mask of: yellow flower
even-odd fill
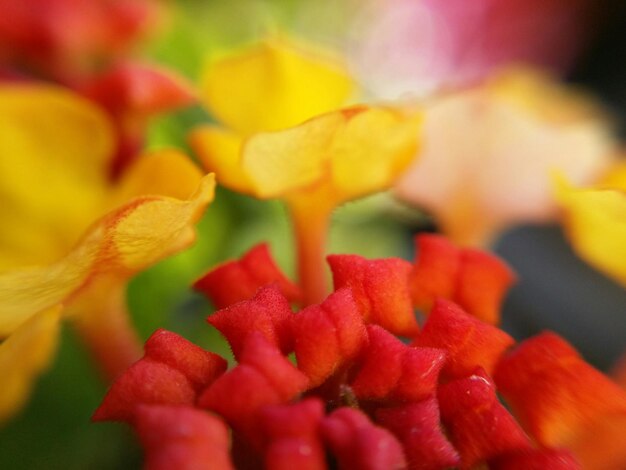
[[[419,159],[408,170],[396,187],[396,196],[432,212],[442,231],[459,242],[473,244],[487,244],[501,231],[513,224],[548,221],[556,217],[556,202],[552,193],[550,174],[557,169],[577,184],[588,183],[599,177],[610,164],[615,143],[602,113],[590,99],[555,82],[533,70],[523,69],[509,69],[473,88],[433,98],[425,104],[424,147]]]
[[[46,342],[53,345],[56,327],[49,310],[61,305],[63,316],[70,317],[109,375],[113,376],[140,355],[140,349],[127,317],[124,292],[128,279],[138,272],[192,243],[195,236],[193,225],[213,198],[213,175],[205,176],[183,155],[169,149],[143,156],[114,185],[108,178],[108,160],[112,157],[113,133],[105,115],[95,106],[71,93],[53,87],[30,85],[2,85],[0,89],[0,228],[0,336],[7,338],[0,349],[0,370],[9,370],[14,390],[24,390],[37,370],[41,368],[55,348],[42,345],[37,349],[27,345],[39,342],[38,337],[47,337]],[[21,401],[3,396],[0,400],[0,410],[5,417]],[[19,353],[22,349],[33,349],[32,359]]]
[[[388,188],[415,155],[421,119],[416,114],[399,108],[358,106],[336,110],[344,104],[354,87],[346,71],[326,53],[282,40],[269,40],[239,54],[221,60],[207,69],[202,86],[204,100],[213,113],[228,129],[208,126],[195,130],[191,135],[191,143],[206,168],[216,172],[219,182],[231,189],[263,199],[280,198],[288,205],[294,223],[298,247],[299,277],[305,296],[305,304],[319,301],[327,294],[323,269],[324,245],[330,211],[340,203]]]
[[[226,127],[207,125],[194,130],[190,137],[192,147],[208,170],[216,172],[219,183],[238,192],[249,193],[250,189],[248,179],[238,166],[239,153],[243,139],[257,132],[282,129],[296,125],[312,117],[341,107],[351,95],[355,87],[341,60],[330,53],[308,44],[299,43],[283,38],[272,38],[207,64],[203,74],[201,86],[201,98],[212,114]]]
[[[574,249],[580,257],[600,271],[626,286],[626,163],[621,163],[616,165],[605,178],[592,187],[579,189],[572,186],[561,178],[557,182],[557,195],[562,211],[562,215],[567,235]]]

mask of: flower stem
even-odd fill
[[[112,380],[142,356],[141,343],[137,334],[130,322],[126,306],[126,283],[119,282],[96,282],[88,287],[72,304],[73,324],[78,334],[98,365],[102,374],[107,381]]]
[[[298,280],[303,292],[303,306],[309,305],[321,302],[328,293],[325,258],[326,250],[326,244],[332,207],[327,206],[319,201],[300,200],[290,200],[288,205],[293,224],[297,251],[297,262]]]

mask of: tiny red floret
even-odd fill
[[[261,407],[286,403],[308,388],[308,378],[288,361],[275,346],[271,344],[259,333],[252,333],[246,340],[239,364],[219,378],[203,392],[198,401],[198,405],[216,412],[225,418],[231,426],[258,446],[258,413]]]
[[[434,396],[419,402],[375,410],[376,421],[383,426],[391,431],[401,442],[405,451],[409,470],[439,470],[443,468],[456,467],[460,462],[460,458],[457,452],[445,436],[440,421],[439,406]]]
[[[292,312],[288,301],[282,294],[275,284],[260,288],[253,298],[239,302],[214,313],[207,318],[208,322],[222,333],[229,343],[236,359],[239,359],[245,342],[249,335],[255,332],[262,334],[267,341],[279,348],[286,354],[291,350],[291,336],[289,323]]]
[[[259,288],[269,284],[275,283],[286,298],[291,302],[301,301],[302,295],[300,288],[288,279],[280,270],[272,258],[267,244],[258,244],[238,260],[229,261],[214,268],[194,283],[193,287],[208,297],[218,309],[224,308],[241,301],[247,300],[254,296]]]
[[[321,400],[314,398],[309,398],[295,404],[268,406],[261,411],[261,429],[266,440],[264,454],[265,468],[269,470],[323,470],[327,469],[325,452],[319,428],[324,412],[324,406]]]
[[[151,470],[234,470],[229,453],[229,434],[227,426],[221,419],[202,410],[195,408],[183,406],[161,405],[139,405],[133,423],[142,444],[146,452],[144,468]]]
[[[321,429],[325,439],[337,459],[339,470],[393,470],[406,468],[406,463],[401,444],[389,431],[372,423],[364,412],[351,408],[344,407],[335,410],[328,416],[322,420]]]
[[[320,304],[307,307],[292,317],[292,327],[295,353],[299,369],[303,371],[309,378],[311,387],[315,387],[321,384],[344,365],[348,364],[360,353],[361,349],[367,342],[367,333],[360,313],[349,288],[339,289]]]
[[[511,452],[526,449],[531,446],[530,441],[516,421],[497,399],[494,382],[479,368],[474,374],[469,377],[453,381],[439,387],[438,397],[442,421],[449,431],[450,438],[461,457],[461,469],[469,469],[477,465]]]
[[[511,269],[499,258],[489,253],[474,249],[458,247],[442,236],[430,234],[420,234],[415,239],[417,255],[409,278],[410,290],[414,306],[428,313],[437,298],[444,298],[454,301],[470,314],[490,324],[499,324],[500,306],[508,289],[516,278]]]
[[[411,337],[418,333],[419,327],[414,314],[408,283],[408,277],[411,270],[411,264],[405,260],[394,258],[371,260],[355,255],[332,255],[327,257],[333,276],[335,290],[345,287],[350,287],[366,323],[378,324],[396,335]]]
[[[399,401],[419,401],[435,393],[440,371],[446,360],[446,352],[439,349],[411,347],[406,345],[390,333],[376,325],[367,326],[369,345],[364,351],[354,377],[350,384],[354,393],[359,400],[364,400],[380,402]]]
[[[447,378],[461,378],[471,374],[474,369],[479,366],[491,374],[500,356],[515,342],[507,333],[468,314],[456,304],[448,300],[438,299],[428,317],[420,334],[415,339],[412,345],[416,346],[438,348],[445,350],[448,354],[448,360],[442,372]]]

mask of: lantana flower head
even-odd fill
[[[26,380],[51,357],[61,306],[63,317],[69,317],[97,358],[105,374],[114,376],[139,356],[138,341],[126,315],[125,284],[132,276],[158,261],[190,245],[195,237],[193,226],[213,198],[213,175],[205,176],[182,153],[166,150],[141,157],[116,184],[110,181],[108,164],[114,150],[114,133],[106,114],[88,101],[58,87],[29,85],[5,85],[0,88],[0,191],[2,195],[0,245],[2,265],[0,275],[0,334],[6,339],[0,350],[3,371],[24,389]],[[4,387],[2,393],[2,415],[7,416],[18,404],[12,389]]]
[[[518,223],[541,223],[556,219],[557,205],[552,189],[551,179],[554,172],[559,171],[576,184],[590,183],[600,178],[613,162],[616,143],[607,120],[598,106],[585,96],[563,87],[537,71],[517,68],[504,70],[475,86],[427,100],[424,110],[424,145],[419,157],[395,186],[395,193],[400,199],[423,208],[432,213],[441,230],[456,241],[476,245],[486,245],[504,229]]]
[[[419,268],[414,264],[393,278],[377,267],[393,260],[369,260],[343,255],[341,269],[356,281],[338,286],[325,300],[294,313],[281,291],[287,286],[275,283],[261,287],[253,298],[233,302],[207,318],[220,330],[232,347],[238,363],[227,370],[223,359],[171,333],[159,331],[147,343],[144,357],[118,378],[93,416],[95,420],[125,421],[134,427],[143,443],[149,468],[162,468],[175,462],[179,468],[220,468],[403,469],[544,468],[553,469],[604,468],[580,445],[589,439],[588,426],[612,421],[614,427],[602,428],[604,434],[619,443],[624,430],[622,417],[626,411],[626,393],[584,361],[564,340],[549,332],[523,342],[510,352],[514,340],[501,330],[468,313],[449,299],[437,299],[423,326],[412,329],[410,345],[392,333],[394,322],[392,305],[365,302],[380,295],[375,277],[388,289],[410,293],[410,274]],[[602,464],[622,465],[626,456],[614,451]],[[470,280],[476,289],[504,288],[496,282],[492,287],[484,279]],[[208,284],[218,284],[213,274],[227,272],[222,265],[206,277]],[[401,297],[391,296],[397,304],[400,325],[404,314]],[[594,385],[579,389],[578,376],[590,379]],[[516,414],[511,414],[497,395],[502,392]],[[256,284],[253,266],[248,271],[249,286]],[[390,310],[383,317],[377,312],[380,307]],[[145,423],[163,423],[157,429]],[[493,264],[487,261],[484,269],[493,269]],[[296,360],[287,359],[293,351]],[[187,430],[183,440],[180,430]]]

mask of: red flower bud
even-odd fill
[[[441,427],[438,404],[435,397],[430,397],[422,401],[389,408],[381,408],[376,411],[376,421],[392,432],[402,444],[406,454],[409,470],[439,470],[443,468],[456,467],[460,462],[460,457],[452,445],[445,436]]]
[[[269,470],[323,470],[327,468],[324,448],[319,431],[319,426],[324,413],[324,404],[318,399],[307,399],[295,404],[270,406],[265,407],[261,413],[261,428],[264,436],[267,441],[265,445],[265,467]]]
[[[505,332],[474,317],[469,315],[458,306],[450,301],[439,299],[430,313],[424,325],[421,333],[414,339],[413,346],[440,348],[448,352],[448,360],[443,369],[442,373],[448,377],[459,378],[469,375],[478,365],[491,374],[496,363],[505,350],[514,343],[513,339]]]
[[[341,367],[348,363],[356,357],[367,340],[367,333],[360,313],[353,298],[350,289],[344,288],[333,293],[321,304],[307,307],[292,317],[292,327],[295,353],[299,368],[309,377],[311,387],[315,387],[321,384]]]
[[[401,445],[393,435],[385,429],[374,425],[364,413],[358,410],[344,407],[338,409],[322,420],[321,428],[323,436],[337,459],[339,470],[390,470],[406,468],[406,462]]]
[[[227,364],[225,360],[216,354],[206,351],[174,333],[162,329],[157,331],[146,341],[144,357],[132,365],[113,383],[99,408],[95,412],[92,419],[96,421],[114,420],[128,421],[133,417],[137,404],[193,404],[199,391],[214,380],[225,371]]]
[[[253,333],[246,339],[239,364],[216,380],[212,385],[203,392],[198,401],[199,406],[215,411],[226,419],[230,425],[257,445],[259,437],[257,431],[259,410],[266,405],[275,405],[288,402],[306,389],[308,385],[308,379],[285,358],[276,347],[271,344],[259,333]]]
[[[176,334],[160,328],[148,339],[145,345],[145,357],[170,366],[184,374],[198,392],[204,389],[218,377],[226,371],[228,365],[226,360],[214,353],[207,351]]]
[[[494,383],[482,370],[478,369],[472,376],[450,382],[439,387],[438,396],[442,420],[449,431],[449,437],[461,456],[461,469],[468,469],[510,452],[530,448],[530,441],[513,417],[509,413],[497,399]]]
[[[288,301],[281,293],[276,285],[270,285],[260,289],[252,299],[239,302],[216,312],[209,316],[207,320],[211,325],[218,329],[229,342],[235,358],[239,359],[245,342],[249,335],[256,332],[262,334],[266,340],[286,353],[291,350],[291,336],[288,323],[292,316],[292,312]]]
[[[362,400],[385,401],[419,401],[435,393],[440,370],[443,366],[447,355],[443,350],[428,348],[418,348],[407,346],[389,332],[376,325],[367,326],[369,345],[363,352],[356,375],[350,384],[357,398]]]
[[[182,406],[160,405],[139,405],[135,414],[134,426],[146,453],[144,468],[151,470],[169,470],[173,469],[182,470],[190,469],[205,470],[230,470],[234,469],[230,459],[229,450],[229,433],[225,424],[217,417],[199,409]]]
[[[355,255],[332,255],[327,258],[333,274],[334,286],[336,290],[345,287],[350,287],[366,323],[378,324],[393,333],[402,336],[412,337],[420,330],[414,314],[408,286],[408,276],[411,270],[411,265],[405,260],[394,258],[371,260]]]
[[[267,244],[261,244],[254,247],[240,259],[227,262],[216,267],[194,283],[194,288],[208,297],[214,304],[216,308],[224,308],[241,301],[247,300],[254,296],[259,288],[269,284],[276,283],[284,296],[291,302],[297,302],[301,300],[302,294],[299,287],[293,283],[282,273],[273,260],[269,251]]]
[[[155,404],[192,405],[196,399],[196,393],[193,386],[184,374],[172,367],[150,359],[142,358],[131,366],[112,384],[103,401],[91,418],[95,421],[132,421],[136,408],[140,404]]]
[[[435,300],[440,297],[455,301],[470,314],[488,323],[495,324],[499,322],[500,305],[508,289],[515,279],[514,274],[506,264],[495,256],[479,250],[458,248],[444,237],[430,234],[422,234],[415,238],[417,255],[409,280],[411,293],[414,306],[425,311],[430,310]]]

